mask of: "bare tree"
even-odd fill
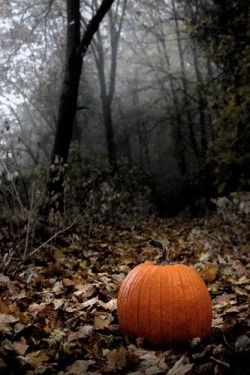
[[[114,138],[114,134],[112,114],[112,104],[115,92],[116,78],[117,65],[118,49],[122,26],[127,5],[127,0],[118,0],[116,3],[116,7],[109,12],[108,25],[110,31],[109,35],[110,39],[109,41],[110,47],[110,66],[107,75],[107,61],[105,52],[106,46],[105,47],[106,39],[102,34],[100,29],[96,32],[96,37],[93,44],[93,51],[99,78],[101,103],[102,103],[103,119],[105,131],[108,156],[109,163],[113,171],[117,171],[117,157],[116,146]]]
[[[47,206],[48,212],[58,212],[62,214],[64,211],[64,184],[65,170],[72,136],[75,117],[77,109],[77,104],[79,84],[82,69],[83,59],[94,36],[102,20],[112,5],[115,0],[103,0],[97,11],[88,24],[81,39],[81,27],[80,0],[66,0],[67,12],[67,30],[66,53],[66,59],[65,70],[61,93],[56,131],[50,169],[48,184],[48,204]]]

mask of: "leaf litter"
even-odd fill
[[[170,375],[221,374],[249,374],[250,341],[249,336],[249,241],[250,232],[241,233],[239,228],[230,229],[218,222],[218,218],[213,216],[202,219],[191,219],[183,218],[161,219],[151,218],[131,223],[121,223],[114,226],[97,226],[92,228],[91,236],[80,228],[70,236],[75,239],[71,246],[63,248],[48,245],[35,255],[28,264],[17,263],[14,274],[12,264],[11,272],[0,273],[0,374],[7,374],[25,374],[66,374],[70,375],[87,374],[114,374],[145,375],[164,374]],[[201,342],[198,338],[193,340],[184,347],[156,350],[147,346],[142,338],[131,340],[123,336],[119,328],[116,307],[118,289],[120,284],[128,272],[137,264],[154,259],[159,255],[156,249],[148,246],[148,241],[153,238],[163,241],[169,248],[171,261],[188,264],[200,273],[207,285],[213,301],[213,321],[211,333],[206,342]]]

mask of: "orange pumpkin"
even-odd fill
[[[150,244],[158,247],[162,246],[164,253],[159,265],[151,262],[147,262],[139,265],[130,271],[122,283],[118,294],[117,309],[120,328],[126,336],[135,337],[143,337],[151,344],[158,347],[174,345],[187,342],[191,339],[197,337],[203,339],[207,337],[211,329],[212,313],[212,305],[210,296],[207,288],[204,282],[195,270],[183,264],[166,264],[167,260],[167,254],[166,249],[159,241],[150,241]]]

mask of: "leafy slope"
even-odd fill
[[[249,374],[247,362],[250,349],[249,328],[247,324],[249,280],[249,244],[250,232],[240,226],[230,227],[222,223],[216,215],[208,218],[192,220],[180,217],[175,219],[159,219],[151,218],[133,223],[124,223],[115,227],[95,226],[88,234],[79,226],[68,235],[72,245],[66,248],[48,246],[36,253],[32,263],[12,265],[12,277],[0,274],[0,374],[66,374],[71,375],[86,374],[166,374],[170,375],[215,374]],[[145,346],[141,338],[130,343],[119,330],[116,309],[116,299],[119,285],[131,268],[137,264],[149,260],[153,260],[158,254],[157,250],[148,246],[148,241],[153,238],[161,240],[169,247],[172,261],[182,262],[195,268],[201,275],[207,284],[213,299],[213,307],[214,315],[212,333],[205,344],[195,340],[183,348],[156,351]]]

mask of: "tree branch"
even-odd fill
[[[108,12],[114,1],[115,0],[103,0],[103,1],[97,12],[93,17],[88,24],[80,43],[79,50],[78,48],[78,53],[80,53],[81,57],[84,57],[90,44],[94,34],[95,34],[98,29],[99,25],[106,14]]]

